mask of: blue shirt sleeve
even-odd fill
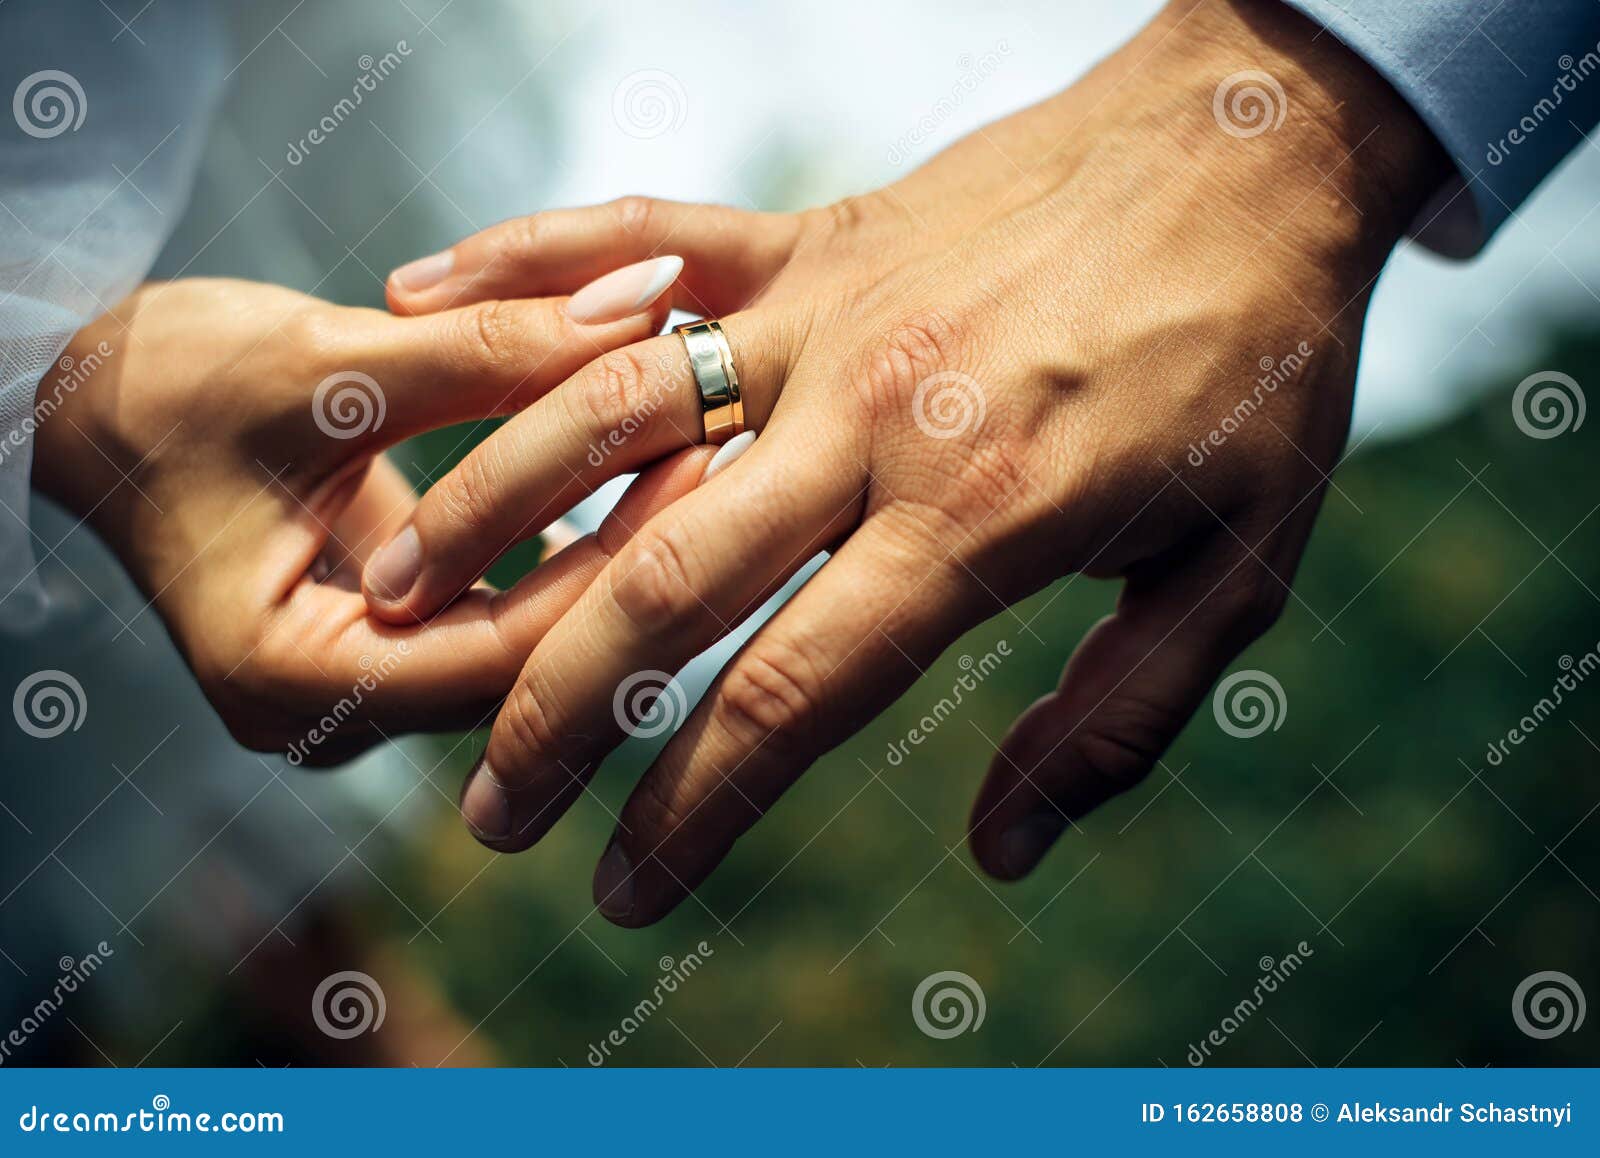
[[[1414,225],[1413,237],[1443,254],[1462,257],[1475,252],[1568,153],[1581,146],[1600,148],[1600,139],[1585,142],[1600,117],[1600,4],[1593,0],[1284,0],[1336,36],[1384,76],[1428,124],[1455,162],[1459,177],[1442,190]]]

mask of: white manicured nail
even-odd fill
[[[676,256],[663,256],[627,266],[604,275],[580,289],[568,300],[567,313],[578,324],[602,324],[621,320],[643,311],[658,299],[677,278],[683,269],[683,260]]]
[[[732,438],[720,447],[706,467],[701,480],[702,484],[708,481],[715,475],[725,469],[745,453],[756,441],[757,431],[747,430]]]

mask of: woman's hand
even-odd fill
[[[676,906],[809,764],[892,702],[960,633],[1065,574],[1124,579],[1119,607],[1078,645],[1059,684],[1012,727],[976,803],[970,840],[979,863],[1002,879],[1028,874],[1067,825],[1146,775],[1228,663],[1278,616],[1346,430],[1368,291],[1394,243],[1446,172],[1445,158],[1414,114],[1372,71],[1278,0],[1177,5],[1067,93],[974,134],[899,184],[794,217],[641,201],[533,217],[463,241],[443,279],[428,287],[390,283],[391,306],[416,315],[458,298],[546,292],[560,277],[673,247],[687,262],[676,303],[724,320],[757,443],[718,478],[651,519],[534,649],[463,798],[469,820],[501,850],[526,848],[549,828],[628,727],[617,693],[641,669],[674,670],[747,616],[819,550],[834,556],[731,662],[634,791],[595,877],[596,904],[617,923],[646,925]],[[396,624],[439,613],[518,535],[528,506],[567,504],[614,475],[700,439],[699,399],[677,337],[666,336],[605,355],[522,413],[426,494],[412,520],[422,550],[398,599],[370,597],[375,612]]]
[[[147,285],[77,335],[67,352],[76,374],[44,380],[38,396],[54,410],[40,425],[35,454],[35,485],[95,525],[159,612],[209,698],[242,744],[318,765],[345,760],[388,732],[475,725],[487,718],[541,635],[628,537],[628,528],[696,483],[711,451],[677,459],[645,479],[600,535],[580,541],[504,596],[481,587],[426,627],[387,625],[368,617],[358,578],[372,550],[406,523],[416,503],[410,486],[379,453],[388,445],[426,429],[521,408],[604,351],[657,332],[667,303],[638,302],[575,322],[562,299],[475,305],[421,319],[396,319],[380,311],[340,308],[285,289],[246,282],[197,280]]]

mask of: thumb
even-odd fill
[[[1032,705],[1013,725],[1001,745],[973,809],[969,841],[975,857],[989,874],[1008,881],[1030,873],[1065,829],[1109,799],[1139,783],[1181,731],[1223,669],[1276,618],[1286,587],[1230,538],[1231,550],[1214,549],[1159,572],[1129,578],[1115,613],[1100,621],[1083,639],[1066,666],[1059,687]]]
[[[598,206],[548,211],[503,222],[468,237],[448,249],[412,262],[392,272],[386,285],[388,305],[395,314],[423,314],[491,299],[533,297],[572,292],[577,286],[619,266],[668,253],[682,256],[687,266],[672,299],[674,305],[712,318],[740,310],[774,278],[793,250],[799,235],[799,217],[793,214],[761,213],[720,206],[631,197]]]

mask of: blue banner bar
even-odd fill
[[[1069,1153],[1104,1144],[1141,1151],[1214,1148],[1239,1153],[1370,1155],[1438,1145],[1455,1154],[1600,1153],[1600,1071],[1594,1070],[1118,1070],[492,1070],[0,1070],[0,1154],[17,1155],[90,1145],[105,1150],[243,1146],[313,1153],[392,1145],[409,1154],[434,1145],[483,1153],[616,1152],[625,1148],[656,1158],[672,1155],[834,1154],[892,1147],[894,1153]]]

